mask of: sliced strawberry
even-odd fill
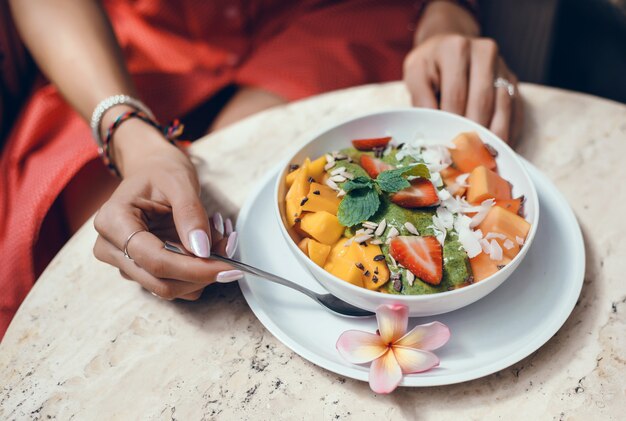
[[[353,146],[358,150],[364,151],[368,151],[372,150],[376,148],[381,148],[386,147],[389,142],[391,141],[392,137],[384,137],[380,138],[358,139],[352,141]]]
[[[443,266],[442,247],[438,240],[433,236],[399,236],[391,239],[389,251],[392,257],[399,263],[423,281],[433,285],[439,285],[442,278]]]
[[[381,172],[392,169],[393,167],[381,160],[365,154],[360,156],[360,164],[362,168],[366,171],[371,178],[376,178]]]
[[[437,205],[439,202],[439,198],[436,189],[430,180],[423,178],[417,178],[410,182],[411,186],[396,193],[391,195],[390,200],[403,208],[412,208],[427,207]]]

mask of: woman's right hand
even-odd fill
[[[210,223],[200,199],[200,186],[194,166],[186,155],[181,150],[167,142],[158,131],[141,121],[134,119],[122,124],[115,135],[113,157],[124,178],[109,200],[100,209],[95,219],[95,228],[99,234],[93,251],[97,258],[118,268],[125,278],[134,280],[159,297],[170,300],[178,298],[193,300],[199,298],[204,288],[214,282],[230,282],[241,278],[243,273],[222,262],[206,259],[212,252],[229,256],[233,256],[237,243],[237,233],[232,231],[232,224],[224,222],[220,214],[214,215]],[[182,243],[187,250],[202,259],[172,253],[164,249],[163,243],[166,240]],[[128,242],[128,238],[134,231],[139,231]],[[123,253],[126,244],[129,258]]]

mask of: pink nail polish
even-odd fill
[[[230,271],[225,271],[218,273],[216,278],[216,282],[222,283],[226,283],[236,281],[241,279],[244,275],[242,271],[238,270],[228,270]]]
[[[233,232],[229,235],[225,249],[225,251],[228,257],[231,258],[233,257],[236,251],[238,243],[238,234],[237,232]]]
[[[210,250],[211,248],[209,239],[207,233],[200,229],[196,229],[189,233],[189,241],[190,247],[192,251],[197,257],[208,258],[210,255]]]
[[[216,231],[217,231],[222,235],[224,235],[224,221],[222,216],[221,213],[217,212],[213,215],[212,219],[213,225]]]
[[[225,235],[228,236],[233,232],[233,226],[232,222],[230,218],[227,218],[225,221]]]

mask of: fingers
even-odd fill
[[[508,142],[510,140],[511,126],[513,114],[514,100],[505,87],[500,87],[495,89],[495,109],[489,126],[490,130],[502,139]],[[499,73],[512,84],[517,85],[517,79],[506,67],[506,66],[502,60],[499,65],[500,69]]]
[[[414,51],[406,57],[404,64],[404,78],[411,97],[411,101],[414,106],[435,109],[438,107],[438,103],[434,86],[438,86],[437,73],[435,67],[432,63],[424,59]]]
[[[495,98],[494,85],[495,74],[498,56],[498,48],[496,43],[491,39],[478,39],[472,41],[471,48],[471,61],[469,75],[469,88],[467,104],[465,112],[465,116],[486,127],[490,125],[494,111],[494,104]]]
[[[133,261],[124,257],[123,253],[112,244],[105,240],[103,237],[99,236],[94,247],[94,253],[99,260],[117,267],[127,276],[137,282],[149,291],[164,299],[171,300],[191,294],[203,289],[207,284],[197,284],[175,280],[167,279],[161,279],[155,276],[143,269]]]
[[[460,36],[449,36],[443,46],[438,51],[438,60],[440,64],[441,86],[441,102],[440,107],[442,110],[462,115],[465,113],[468,91],[468,84],[469,66],[471,47],[471,41],[467,38]]]
[[[175,175],[169,175],[169,180],[163,182],[163,192],[171,204],[174,221],[179,237],[187,249],[193,252],[196,256],[206,258],[210,256],[211,244],[209,221],[205,210],[200,200],[197,177],[194,172]]]
[[[211,218],[210,225],[212,245],[216,244],[224,238],[225,234],[225,222],[220,212],[215,212]]]

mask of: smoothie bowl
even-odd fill
[[[291,250],[323,287],[336,296],[356,306],[373,311],[381,304],[402,304],[408,306],[410,316],[428,316],[456,310],[484,297],[504,282],[522,261],[535,235],[539,213],[537,193],[519,158],[506,144],[485,128],[467,119],[441,111],[410,108],[377,113],[350,120],[319,133],[287,161],[276,182],[277,214],[281,231]]]

